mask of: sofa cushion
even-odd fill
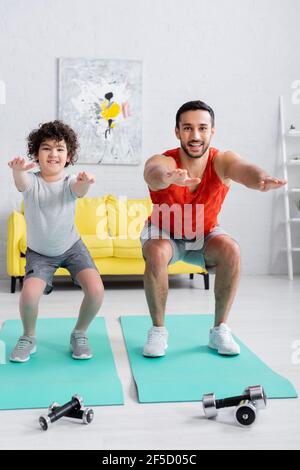
[[[99,239],[97,235],[89,235],[83,234],[85,235],[81,235],[82,240],[91,254],[92,258],[99,258],[112,257],[113,255],[113,244],[112,240],[108,237],[105,239]]]
[[[117,258],[141,259],[143,260],[141,243],[139,239],[132,239],[127,237],[124,239],[121,237],[114,237],[112,241],[113,243],[113,249],[114,257]]]
[[[152,203],[150,198],[138,199],[128,199],[125,197],[120,197],[118,198],[112,195],[107,195],[106,202],[108,221],[108,230],[111,237],[123,237],[128,238],[131,240],[138,240],[142,229],[146,220],[152,211]]]
[[[80,234],[91,235],[97,236],[100,238],[107,238],[108,233],[107,214],[105,201],[106,197],[96,198],[89,198],[85,197],[83,198],[78,198],[76,202],[75,223]]]

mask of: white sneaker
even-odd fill
[[[165,355],[165,352],[168,346],[167,342],[168,338],[168,330],[164,327],[151,327],[148,332],[148,337],[147,342],[144,347],[143,355],[149,357],[160,357]]]
[[[240,354],[240,347],[234,340],[232,336],[230,328],[224,323],[222,323],[217,327],[215,327],[210,330],[209,338],[209,342],[208,346],[212,349],[216,349],[219,354],[226,355],[236,355]]]

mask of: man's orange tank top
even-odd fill
[[[223,183],[215,171],[213,163],[218,151],[216,148],[210,147],[209,154],[206,167],[202,176],[201,182],[195,191],[191,193],[188,187],[178,186],[173,184],[164,189],[156,191],[149,190],[151,199],[154,205],[158,206],[165,204],[170,207],[175,204],[180,205],[182,214],[184,210],[184,205],[191,204],[192,208],[192,230],[196,231],[196,204],[202,204],[204,208],[204,234],[205,236],[213,230],[218,224],[217,218],[229,189],[229,187]],[[174,158],[176,162],[177,168],[181,168],[181,163],[179,154],[180,148],[166,151],[163,155]],[[172,236],[179,231],[174,226],[174,217],[170,217],[169,231]],[[191,238],[186,232],[185,234],[183,219],[180,229],[183,237]],[[159,226],[165,229],[161,219],[161,214],[159,214]],[[151,222],[155,223],[153,217],[150,215]],[[154,216],[155,207],[152,214]]]

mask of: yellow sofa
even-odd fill
[[[150,199],[135,199],[117,198],[112,195],[96,198],[78,198],[76,204],[75,223],[83,241],[86,245],[101,275],[143,275],[145,266],[139,236],[145,221],[152,211],[152,204]],[[19,279],[21,284],[25,273],[25,256],[27,247],[26,240],[26,223],[22,206],[20,212],[14,210],[10,215],[8,221],[7,254],[7,272],[11,279],[11,293],[15,292],[16,280]],[[207,272],[199,267],[180,261],[173,265],[169,266],[169,274],[190,274],[191,280],[194,274],[202,274],[204,278],[205,289],[209,289],[209,276]],[[54,275],[70,275],[66,269],[59,268]]]

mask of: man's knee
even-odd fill
[[[240,254],[240,247],[238,243],[234,240],[227,236],[222,236],[218,237],[215,237],[211,242],[205,254],[205,261],[208,266],[215,266],[223,264],[230,268],[239,268],[241,255]]]
[[[241,254],[240,253],[240,247],[238,243],[234,240],[232,239],[228,239],[224,244],[224,248],[222,251],[221,257],[223,258],[224,263],[232,268],[238,268],[240,265]]]
[[[172,248],[170,243],[166,240],[150,240],[145,243],[143,250],[143,254],[145,258],[147,266],[153,269],[169,266],[168,265],[172,257]]]

